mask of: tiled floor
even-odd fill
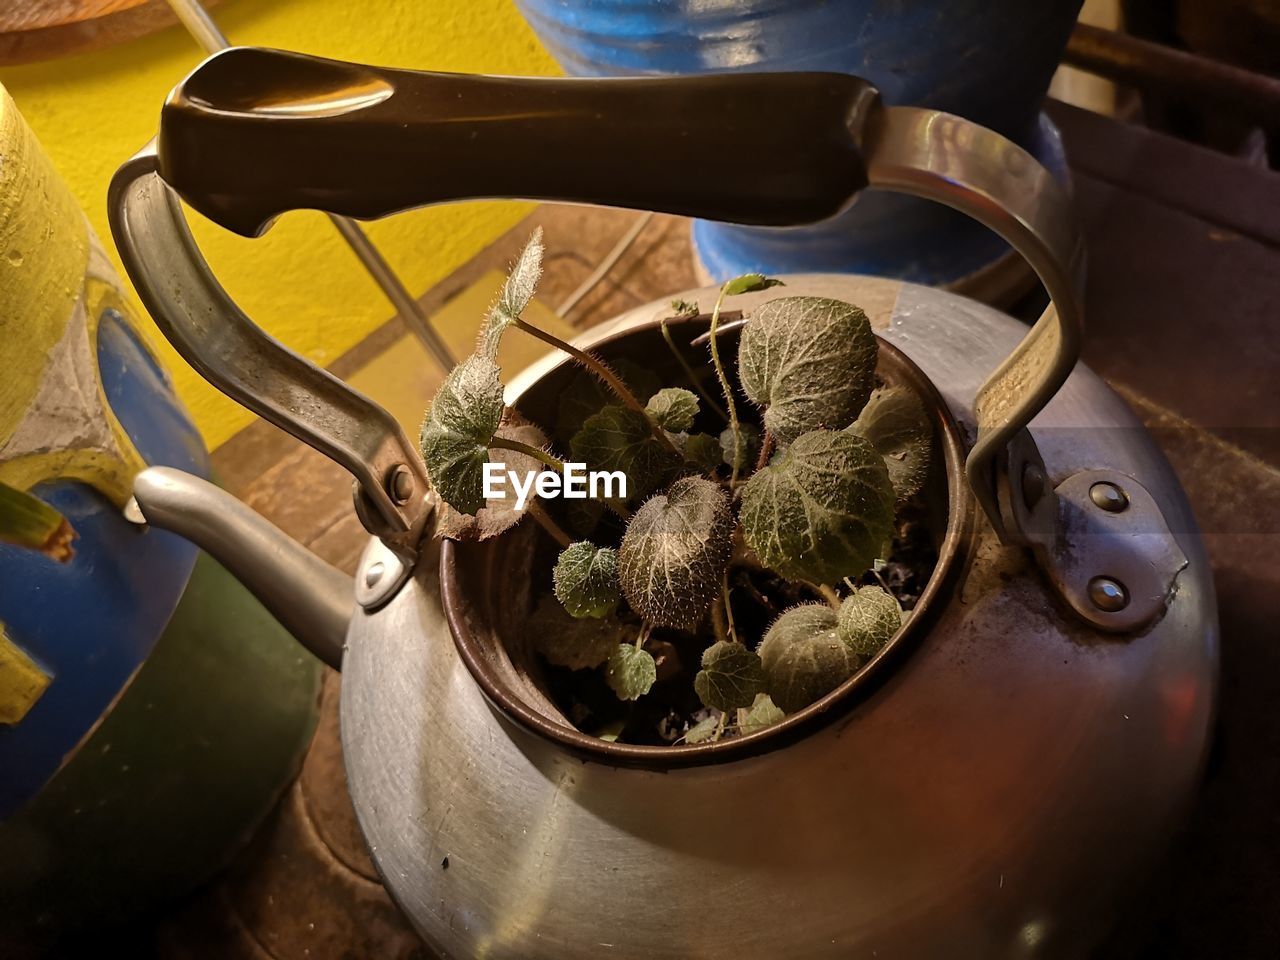
[[[1076,176],[1076,201],[1089,241],[1087,361],[1112,381],[1156,432],[1195,504],[1215,566],[1223,631],[1223,692],[1219,734],[1207,783],[1175,859],[1149,895],[1150,912],[1135,918],[1110,955],[1150,958],[1259,958],[1280,955],[1280,803],[1280,401],[1280,178],[1189,147],[1067,109],[1058,112]],[[329,677],[321,727],[302,774],[273,819],[221,880],[161,923],[156,932],[160,955],[173,958],[407,958],[427,955],[382,890],[361,841],[346,794],[337,733],[337,675]],[[325,459],[259,422],[224,446],[214,458],[225,484],[282,527],[345,570],[353,567],[365,535],[351,511],[349,477]],[[545,207],[423,298],[426,307],[460,350],[472,336],[499,276],[536,223],[544,226],[549,254],[540,303],[556,304],[585,277],[631,221],[633,214],[574,207]],[[632,306],[695,285],[685,221],[657,216],[605,282],[569,317],[576,326],[588,326]],[[414,429],[441,373],[395,320],[334,366]]]

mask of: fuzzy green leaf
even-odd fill
[[[804,604],[787,610],[771,625],[759,647],[768,693],[777,706],[788,713],[799,711],[833,690],[856,672],[863,660],[839,637],[836,611],[824,604]]]
[[[542,228],[538,226],[526,244],[507,278],[497,301],[490,309],[481,333],[480,351],[491,360],[496,360],[502,336],[506,329],[518,319],[532,299],[542,273],[542,262],[544,251]]]
[[[704,705],[724,711],[749,706],[764,688],[764,674],[759,655],[742,644],[728,641],[720,641],[707,648],[701,659],[701,668],[694,680],[695,691]]]
[[[669,306],[672,311],[675,318],[681,318],[697,316],[700,312],[696,303],[691,302],[680,299],[670,301]]]
[[[720,718],[714,715],[706,718],[689,728],[683,738],[686,744],[695,744],[713,740],[720,729]]]
[[[892,535],[895,497],[885,464],[870,442],[850,433],[820,430],[803,434],[750,479],[743,490],[740,515],[745,541],[767,567],[788,578],[824,584],[860,574],[868,568]]]
[[[461,513],[474,514],[485,505],[483,490],[483,468],[488,459],[489,444],[500,424],[503,411],[503,387],[498,366],[487,356],[473,354],[450,371],[431,404],[420,434],[421,448],[432,483],[445,502]]]
[[[654,659],[648,652],[629,643],[623,643],[615,647],[608,657],[606,669],[606,683],[621,700],[635,700],[649,691],[656,680],[656,665]]]
[[[531,487],[525,507],[517,509],[515,495],[488,499],[483,507],[473,515],[462,514],[446,503],[441,504],[435,531],[435,537],[467,541],[483,541],[499,535],[517,524],[525,515],[536,496]],[[512,411],[508,411],[495,436],[540,448],[547,446],[547,438],[537,426],[521,421]],[[504,471],[513,471],[522,476],[543,469],[543,463],[526,454],[504,449],[490,449],[487,456],[488,462],[500,464]],[[573,504],[591,502],[572,500]],[[504,492],[510,492],[504,482]]]
[[[618,645],[635,632],[635,628],[610,617],[602,619],[578,619],[571,617],[554,597],[544,595],[529,620],[529,625],[534,647],[549,663],[575,670],[592,668],[603,664]]]
[[[649,420],[644,413],[613,403],[588,418],[569,444],[573,459],[586,463],[592,470],[621,471],[627,476],[626,499],[635,500],[653,491],[672,477],[680,465],[680,457],[653,436]]]
[[[932,426],[922,403],[915,392],[905,386],[876,388],[855,423],[846,428],[851,432],[870,441],[884,458],[898,501],[906,500],[919,491],[924,483],[929,464]]]
[[[864,662],[872,657],[897,633],[903,622],[902,610],[896,598],[880,587],[872,585],[858,589],[844,600],[838,613],[838,629],[840,637]]]
[[[843,429],[857,417],[872,392],[878,345],[865,313],[858,307],[840,301],[813,297],[790,297],[771,300],[756,309],[742,331],[738,356],[740,382],[749,399],[765,408],[764,425],[782,445],[793,441],[802,433],[819,428]]]
[[[613,548],[599,547],[585,540],[568,545],[560,554],[553,572],[554,592],[568,613],[577,618],[603,618],[613,613],[621,601],[621,593],[618,578],[618,555]]]
[[[577,367],[577,371],[561,394],[558,402],[555,435],[563,443],[569,443],[588,418],[609,404],[617,402],[617,397],[590,371]],[[615,372],[638,399],[645,401],[660,389],[661,383],[653,371],[624,358],[612,365]]]
[[[555,436],[561,443],[568,444],[586,420],[610,402],[600,381],[585,370],[579,370],[573,375],[565,389],[561,392],[558,401]]]
[[[646,411],[657,424],[665,430],[677,433],[687,431],[692,427],[699,410],[698,400],[695,394],[688,390],[681,388],[670,387],[661,389],[648,400]]]
[[[687,629],[694,628],[717,594],[730,551],[730,538],[733,524],[727,497],[717,484],[701,478],[683,478],[672,483],[666,494],[650,498],[631,518],[619,549],[619,575],[623,591],[632,608],[651,624]]]
[[[71,543],[77,536],[61,513],[33,495],[0,482],[0,543],[6,543],[33,550],[59,562],[69,561],[75,555]]]
[[[723,462],[731,467],[736,467],[740,472],[745,471],[752,466],[760,447],[761,437],[759,429],[752,424],[739,422],[736,435],[731,425],[721,432],[719,440]]]
[[[723,461],[723,452],[720,442],[717,438],[705,433],[695,433],[686,435],[678,435],[677,446],[685,460],[686,465],[701,474],[707,474],[717,469]]]
[[[739,729],[743,735],[750,735],[782,721],[786,715],[773,701],[768,694],[760,693],[755,698],[750,707],[745,709],[739,709],[738,714]]]
[[[783,285],[782,281],[757,273],[752,273],[739,276],[726,282],[722,288],[725,296],[733,296]]]

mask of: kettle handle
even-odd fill
[[[163,108],[159,138],[116,172],[109,199],[112,230],[127,271],[153,318],[187,361],[223,392],[336,460],[358,478],[364,523],[386,540],[411,541],[427,510],[425,469],[416,450],[386,411],[267,336],[243,314],[214,279],[187,229],[177,195],[225,228],[256,237],[284,210],[307,207],[366,219],[430,203],[485,197],[516,197],[606,204],[760,225],[809,224],[836,214],[868,186],[926,197],[961,210],[996,231],[1030,262],[1053,302],[1017,348],[984,383],[974,405],[979,435],[965,466],[973,491],[1002,538],[1008,538],[997,495],[999,455],[1064,382],[1080,352],[1081,322],[1077,289],[1083,249],[1065,192],[1033,157],[997,133],[936,110],[883,106],[875,89],[859,78],[827,73],[718,74],[672,78],[584,79],[501,78],[383,69],[270,50],[234,48],[213,55],[174,89]]]

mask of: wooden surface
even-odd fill
[[[178,22],[165,0],[4,0],[0,5],[0,66],[38,61],[98,49],[138,37]],[[221,0],[201,0],[206,8],[214,7]]]
[[[1056,111],[1076,174],[1075,195],[1089,243],[1086,359],[1127,397],[1162,443],[1192,498],[1215,565],[1223,635],[1222,708],[1208,780],[1168,867],[1143,894],[1106,956],[1151,960],[1247,960],[1280,956],[1280,803],[1280,532],[1280,178],[1188,146],[1066,108]],[[138,952],[188,960],[392,958],[427,957],[378,884],[347,801],[336,724],[337,676],[330,676],[322,726],[301,777],[272,822],[220,881],[150,929],[132,932]],[[217,468],[234,491],[324,556],[351,570],[364,535],[350,512],[350,479],[327,461],[263,424],[255,424],[217,452]],[[541,298],[558,303],[624,231],[631,215],[614,211],[545,207],[423,298],[429,313],[438,314],[491,270],[505,267],[536,222],[545,225],[549,255]],[[694,283],[685,223],[657,217],[604,284],[584,301],[573,319],[583,326]],[[341,376],[356,374],[389,349],[405,349],[404,327],[394,320],[335,366]],[[424,406],[429,396],[422,384],[385,388],[420,392],[388,398],[407,411]]]

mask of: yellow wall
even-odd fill
[[[213,12],[233,43],[273,46],[338,58],[425,69],[521,74],[552,74],[558,70],[508,0],[227,0]],[[0,77],[114,257],[105,211],[106,186],[116,166],[151,137],[165,93],[202,57],[181,28],[175,27],[106,51],[0,71]],[[391,316],[393,309],[322,215],[303,211],[285,216],[264,238],[251,241],[236,237],[192,215],[194,233],[221,281],[247,312],[278,338],[321,364],[330,362]],[[526,214],[527,204],[474,203],[412,212],[369,225],[370,234],[412,292],[421,293]],[[202,381],[151,329],[182,397],[212,447],[250,421],[251,415]]]

